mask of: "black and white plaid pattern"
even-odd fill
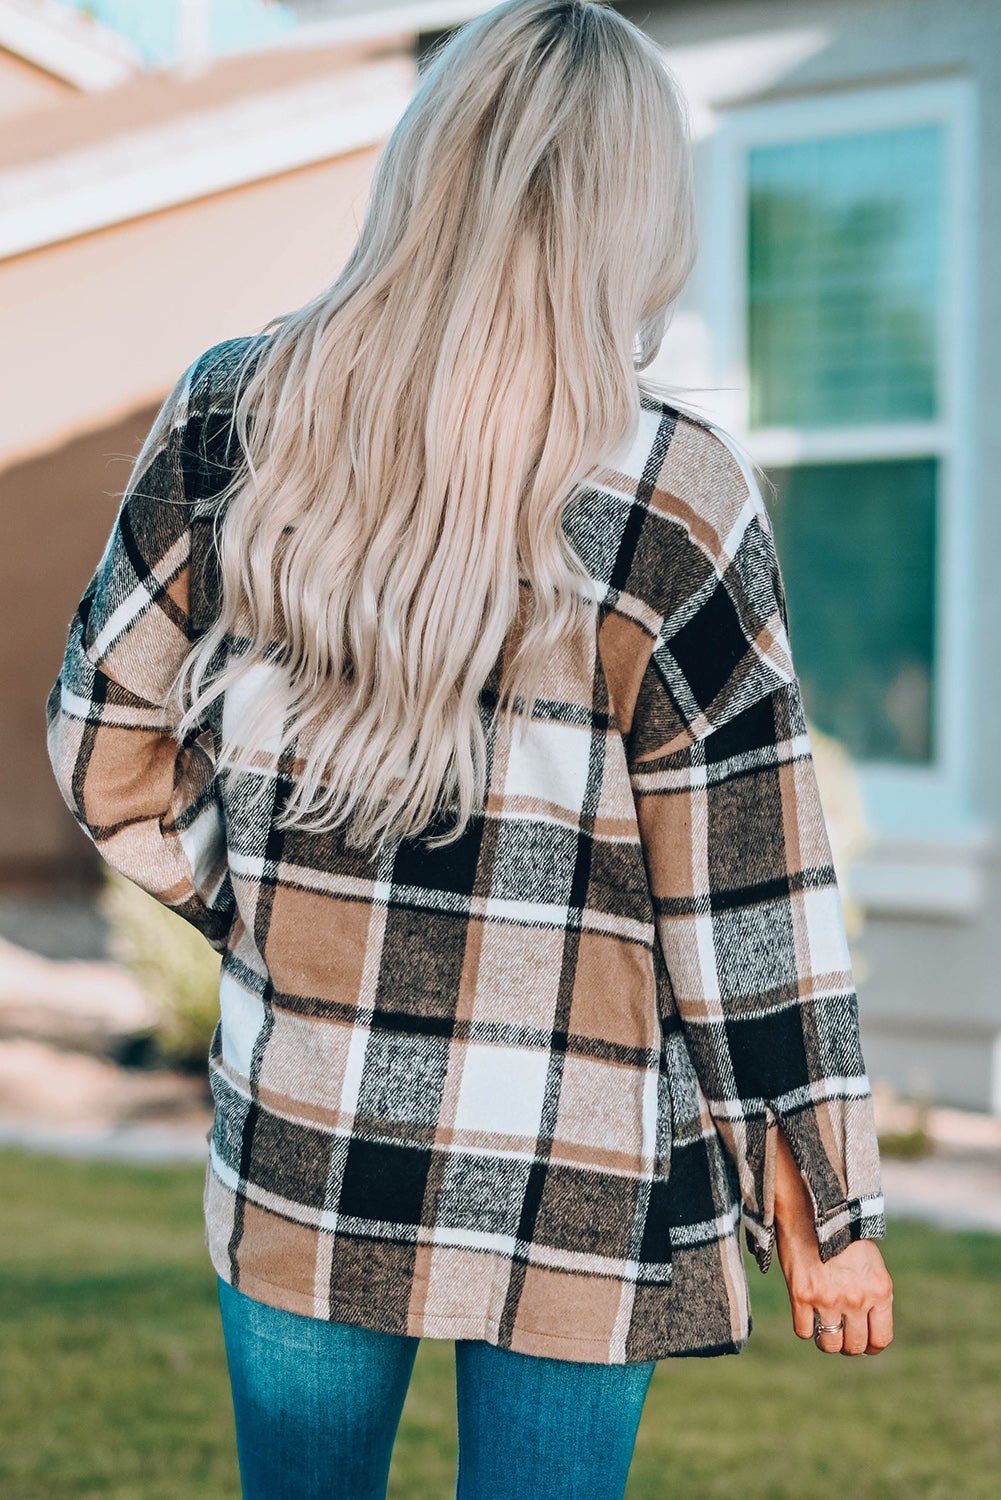
[[[815,1201],[821,1256],[885,1231],[874,1125],[841,910],[789,645],[782,582],[767,516],[752,480],[723,434],[645,396],[638,434],[566,507],[564,530],[594,581],[596,632],[553,657],[525,737],[491,730],[488,798],[459,843],[433,852],[412,840],[376,859],[345,847],[341,836],[275,828],[296,770],[265,735],[256,748],[268,800],[253,809],[242,780],[214,770],[222,729],[239,716],[232,692],[183,745],[163,704],[170,678],[219,605],[211,522],[229,459],[225,432],[239,370],[261,341],[235,340],[209,351],[177,382],[139,457],[106,548],[70,625],[63,667],[47,701],[49,755],[66,803],[107,861],[197,926],[222,956],[219,1018],[208,1061],[216,1108],[205,1187],[206,1240],[213,1265],[226,1280],[275,1307],[400,1333],[483,1340],[527,1352],[605,1364],[741,1350],[752,1325],[738,1226],[765,1270],[772,1254],[775,1126],[780,1120]],[[518,617],[483,694],[484,723],[525,619]]]

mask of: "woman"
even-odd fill
[[[874,1353],[891,1341],[891,1284],[874,1241],[885,1234],[876,1139],[839,898],[816,785],[772,534],[754,479],[724,434],[640,385],[695,254],[684,106],[654,47],[610,7],[564,0],[512,0],[469,25],[438,54],[382,155],[360,241],[334,286],[260,336],[216,346],[180,377],[139,456],[108,545],[71,623],[65,662],[47,703],[50,759],[68,805],[109,862],[199,928],[222,957],[221,1014],[208,1058],[216,1109],[205,1188],[206,1242],[217,1276],[246,1496],[384,1495],[390,1453],[419,1337],[456,1340],[462,1496],[621,1496],[648,1381],[658,1357],[739,1353],[752,1327],[739,1227],[764,1272],[777,1245],[798,1334],[825,1352]]]

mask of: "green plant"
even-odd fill
[[[810,721],[808,728],[826,825],[832,852],[832,857],[842,894],[846,931],[850,943],[859,938],[864,924],[864,910],[850,892],[849,870],[852,864],[863,855],[872,842],[872,834],[867,822],[858,773],[848,751],[841,741],[823,732]],[[865,973],[865,965],[853,948],[852,956],[859,978]]]
[[[880,1134],[878,1140],[880,1155],[908,1159],[920,1158],[931,1154],[933,1148],[932,1141],[927,1129],[921,1126],[907,1131],[893,1131]]]
[[[155,1019],[150,1033],[165,1061],[179,1067],[200,1070],[205,1068],[209,1043],[219,1015],[218,993],[220,957],[195,928],[109,866],[98,903],[110,926],[110,955],[132,973],[152,1006]]]
[[[881,1155],[893,1156],[908,1159],[921,1158],[934,1152],[934,1143],[929,1124],[930,1100],[923,1095],[905,1102],[904,1120],[894,1122],[897,1128],[888,1128],[879,1132],[879,1148]]]

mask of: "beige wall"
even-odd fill
[[[377,150],[373,148],[152,215],[0,263],[0,307],[4,321],[4,363],[20,373],[0,405],[0,467],[44,451],[68,437],[83,434],[161,396],[198,353],[219,339],[254,331],[272,317],[294,307],[334,279],[352,247],[364,210]]]

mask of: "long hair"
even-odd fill
[[[215,521],[221,583],[220,615],[192,649],[175,681],[183,736],[226,691],[218,769],[265,770],[285,750],[298,773],[277,825],[321,831],[344,825],[345,842],[358,848],[418,836],[445,807],[456,813],[453,828],[426,843],[433,848],[457,840],[485,796],[488,755],[480,698],[516,618],[524,623],[515,649],[508,648],[492,715],[531,717],[546,661],[578,630],[595,629],[594,587],[562,531],[561,515],[575,489],[634,434],[640,411],[638,374],[655,355],[696,253],[686,104],[653,43],[608,5],[567,0],[508,0],[464,27],[433,58],[378,161],[369,206],[355,249],[335,283],[301,308],[276,319],[233,410],[240,459]],[[208,668],[229,632],[242,647],[210,682]]]

